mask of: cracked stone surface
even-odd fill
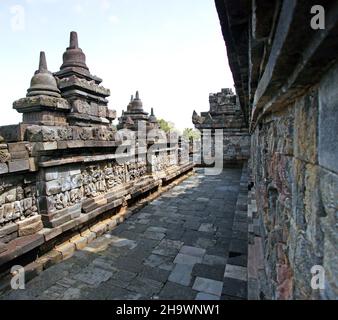
[[[206,176],[203,169],[197,169],[195,174],[164,194],[111,231],[96,239],[81,251],[76,251],[72,257],[44,271],[27,283],[25,290],[9,292],[3,299],[95,299],[102,300],[121,299],[125,300],[148,299],[209,300],[246,298],[246,243],[238,232],[243,229],[246,221],[234,223],[237,201],[240,190],[241,169],[227,168],[218,176]]]

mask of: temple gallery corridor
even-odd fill
[[[26,289],[9,292],[3,299],[125,299],[129,300],[144,299],[208,299],[213,300],[226,299],[247,299],[247,293],[247,199],[247,176],[246,168],[227,168],[219,175],[206,175],[204,169],[195,169],[195,174],[162,195],[113,230],[96,239],[82,250],[76,252],[72,257],[49,268],[27,283]]]

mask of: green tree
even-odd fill
[[[159,119],[158,122],[161,130],[162,130],[167,133],[174,130],[175,127],[173,123],[171,122],[169,122],[163,119]]]
[[[191,142],[194,140],[196,140],[200,138],[200,136],[201,136],[199,131],[197,130],[195,130],[191,128],[187,128],[185,129],[184,129],[183,133],[183,137],[187,139]]]

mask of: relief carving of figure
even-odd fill
[[[11,156],[10,158],[10,154],[7,150],[7,149],[3,150],[0,150],[0,163],[3,163],[10,160]]]

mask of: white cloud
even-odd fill
[[[50,4],[56,3],[58,3],[56,2],[60,0],[25,0],[25,1],[28,5],[35,4],[39,3],[39,2],[47,4],[52,3]]]
[[[108,10],[110,8],[111,4],[109,0],[100,0],[100,5],[103,10]]]
[[[118,24],[120,20],[119,19],[118,17],[114,15],[110,15],[108,18],[108,21],[113,24]]]
[[[21,5],[15,5],[10,7],[10,12],[12,16],[11,19],[11,27],[12,31],[21,31],[25,30],[25,8]]]
[[[82,5],[79,3],[77,4],[73,7],[75,12],[78,14],[80,14],[84,13],[84,9],[83,5]]]

